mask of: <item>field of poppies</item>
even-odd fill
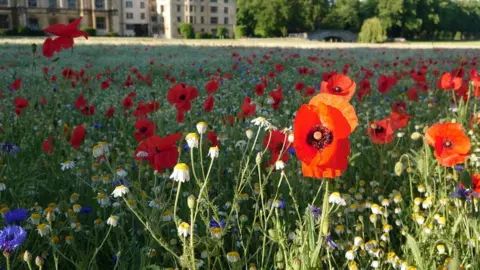
[[[0,45],[0,251],[0,269],[378,269],[480,269],[480,225],[479,221],[480,167],[478,133],[479,116],[476,112],[480,90],[480,76],[476,71],[479,50],[457,49],[406,50],[384,48],[303,50],[220,47],[73,45],[73,34],[65,38],[59,29],[42,45]]]

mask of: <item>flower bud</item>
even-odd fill
[[[251,129],[247,129],[246,131],[246,135],[248,139],[252,139],[253,137],[253,131]]]
[[[188,207],[191,209],[194,209],[195,208],[196,198],[194,195],[190,195],[187,200]]]
[[[204,122],[199,122],[198,124],[197,122],[196,128],[198,133],[201,134],[205,134],[207,130],[208,126],[208,124]]]
[[[257,165],[260,165],[262,160],[262,156],[261,152],[258,152],[256,156],[256,157],[255,161]]]
[[[42,257],[38,256],[36,256],[35,263],[38,267],[42,267],[44,263],[44,259]]]
[[[32,260],[32,255],[28,250],[24,252],[23,259],[25,262],[28,262]]]
[[[297,257],[296,256],[293,260],[293,269],[296,270],[300,270],[301,268],[301,264],[302,266],[301,260]]]

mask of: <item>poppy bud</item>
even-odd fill
[[[194,195],[190,195],[187,200],[188,207],[192,210],[195,208],[196,198]]]

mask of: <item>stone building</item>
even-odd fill
[[[89,27],[96,28],[98,36],[114,31],[122,36],[156,36],[164,38],[181,38],[179,29],[181,23],[188,23],[192,24],[196,32],[203,32],[215,35],[219,27],[225,27],[229,32],[229,36],[233,36],[234,26],[236,22],[236,7],[235,0],[0,0],[0,29],[9,29],[20,26],[27,26],[32,29],[43,29],[53,24],[60,23],[67,24],[79,16],[83,16],[81,27]]]

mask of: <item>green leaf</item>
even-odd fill
[[[467,188],[471,187],[472,182],[472,178],[469,172],[465,171],[463,171],[460,175],[460,182]]]
[[[52,62],[56,62],[61,58],[57,57],[53,59]]]
[[[408,233],[406,237],[407,239],[407,245],[410,250],[411,250],[412,254],[414,257],[417,264],[417,266],[419,269],[423,269],[423,260],[420,249],[416,240],[409,234]]]

